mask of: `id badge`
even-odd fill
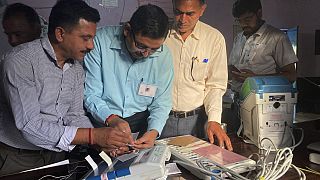
[[[138,94],[139,95],[143,96],[154,97],[157,89],[157,87],[153,85],[143,84],[145,83],[140,83]]]

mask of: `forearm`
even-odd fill
[[[78,129],[74,138],[71,143],[73,145],[89,144],[90,144],[90,138],[89,136],[90,132],[90,128],[78,128]],[[92,129],[91,131],[91,136],[92,134]]]
[[[163,94],[154,101],[148,108],[150,114],[148,118],[148,131],[154,129],[157,131],[158,131],[159,135],[161,134],[163,127],[164,127],[171,109],[172,109],[172,105],[171,84],[172,81],[170,81],[170,83],[167,87]]]
[[[157,131],[159,134],[160,135],[165,124],[168,118],[168,115],[171,109],[171,106],[165,106],[167,107],[163,107],[153,108],[149,109],[150,113],[150,116],[148,118],[148,128],[147,130],[149,131],[153,129]]]
[[[204,104],[206,113],[208,117],[208,121],[214,121],[219,123],[221,122],[222,106],[222,97],[225,92],[225,89],[221,89],[211,89],[206,96],[204,100]]]

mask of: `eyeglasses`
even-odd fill
[[[156,48],[151,48],[144,45],[136,41],[135,34],[133,31],[132,29],[131,32],[133,39],[134,42],[136,47],[142,52],[150,51],[148,52],[153,53],[156,51],[160,48],[160,52],[161,51],[163,50],[163,46],[161,45],[160,47]]]
[[[251,22],[251,21],[256,14],[252,14],[245,17],[239,18],[237,18],[235,20],[236,22],[241,24],[242,23],[247,23]]]

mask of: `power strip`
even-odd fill
[[[197,141],[185,146],[179,146],[170,144],[170,140],[177,138],[177,137],[173,137],[169,138],[163,139],[156,141],[156,144],[165,144],[170,148],[173,160],[179,160],[198,167],[197,160],[205,160],[205,163],[203,163],[206,169],[212,170],[217,169],[215,164],[216,162],[197,153],[197,150],[211,146],[222,152],[217,154],[211,154],[216,158],[221,160],[228,159],[228,157],[241,157],[240,162],[235,159],[235,162],[227,162],[227,164],[219,164],[226,168],[236,172],[236,173],[240,173],[247,172],[254,169],[256,162],[250,159],[237,154],[230,151],[228,151],[217,146],[209,143],[203,140],[193,137]],[[196,176],[201,179],[207,180],[211,180],[211,176],[202,173],[194,167],[181,164],[182,166]],[[178,136],[179,138],[183,137],[190,138],[191,135],[184,136]]]

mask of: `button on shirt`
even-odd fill
[[[264,23],[255,34],[251,35],[248,39],[243,34],[243,32],[238,34],[235,39],[228,63],[229,65],[233,65],[239,69],[248,69],[257,74],[273,74],[278,72],[278,68],[280,68],[298,61],[290,42],[286,34],[279,30],[265,23]],[[240,91],[242,83],[234,80],[233,79],[231,88],[236,91]]]
[[[74,146],[70,145],[74,138],[78,127],[92,127],[90,120],[84,115],[83,104],[83,92],[84,74],[82,66],[79,62],[71,60],[70,63],[66,63],[62,69],[57,66],[55,53],[47,37],[43,39],[20,45],[13,49],[6,57],[3,63],[3,82],[6,98],[10,104],[13,115],[8,111],[0,122],[0,141],[10,146],[23,149],[38,150],[42,148],[55,151],[70,151]],[[11,109],[7,105],[6,109]]]
[[[222,34],[217,30],[199,21],[198,21],[193,31],[184,42],[182,38],[175,30],[172,29],[165,42],[168,47],[172,51],[174,63],[174,70],[175,74],[173,86],[173,110],[178,111],[190,111],[204,104],[209,121],[221,122],[222,104],[222,97],[225,92],[227,84],[227,61],[225,40]]]
[[[108,26],[98,30],[94,41],[95,45],[95,49],[88,54],[85,58],[86,75],[85,86],[85,107],[91,113],[95,120],[104,123],[107,117],[112,114],[116,114],[124,118],[132,116],[136,113],[144,111],[148,109],[150,113],[148,120],[148,130],[154,129],[161,133],[163,127],[168,117],[169,112],[171,109],[171,86],[173,78],[173,72],[172,57],[167,47],[163,46],[162,51],[159,49],[153,54],[146,58],[133,61],[127,50],[124,38],[122,26]],[[138,91],[141,84],[150,85],[157,88],[154,97],[150,96],[139,95]]]

